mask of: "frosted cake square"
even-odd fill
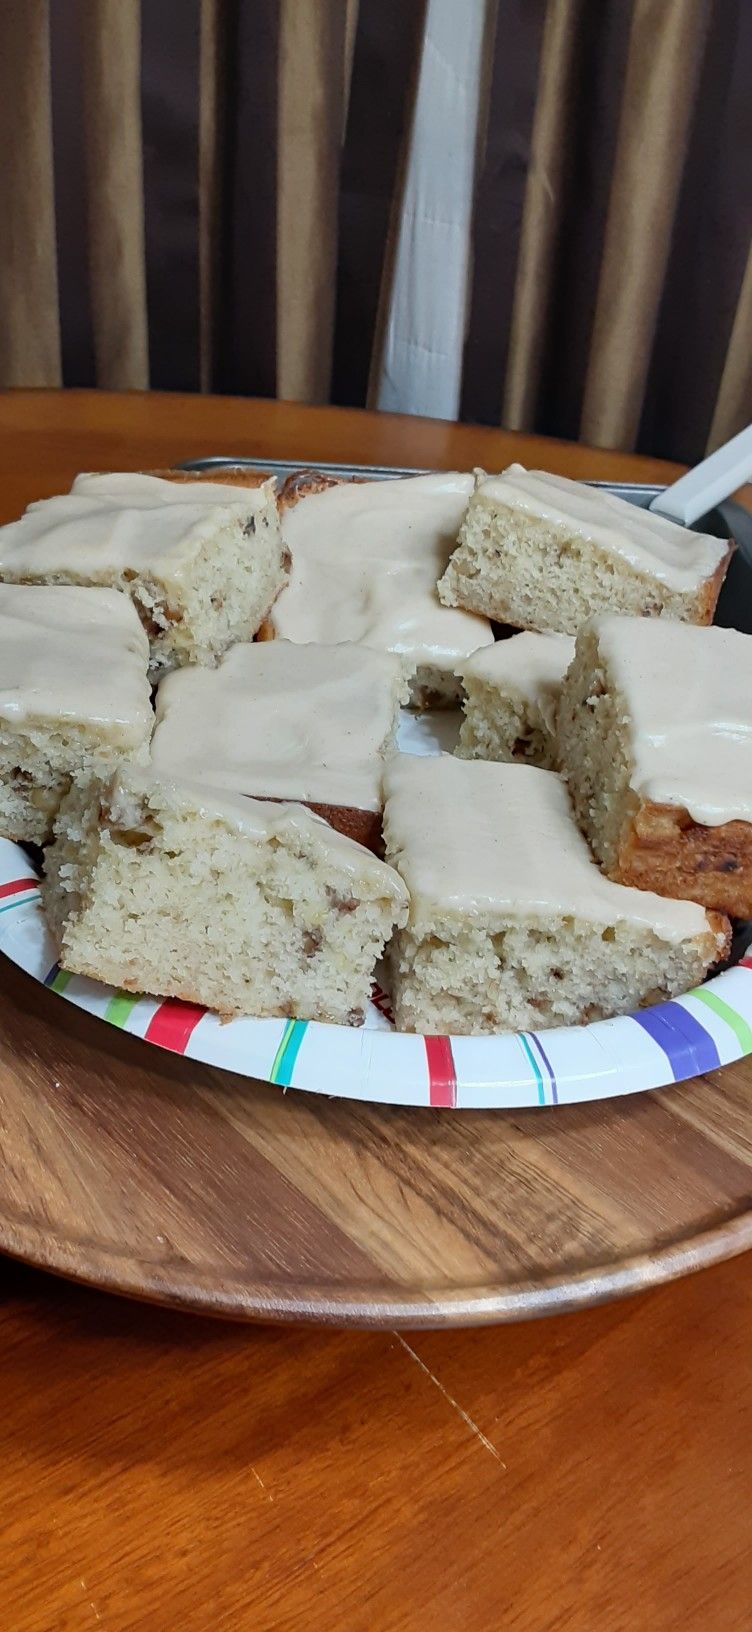
[[[380,844],[384,754],[393,744],[400,702],[408,695],[401,659],[391,654],[348,643],[328,646],[277,641],[235,645],[216,669],[181,669],[167,676],[159,686],[156,703],[157,724],[152,746],[152,764],[158,772],[257,797],[306,802],[335,827],[373,848]]]
[[[395,935],[391,950],[392,993],[398,1029],[435,1034],[465,1034],[568,1025],[623,1013],[684,991],[701,980],[729,946],[729,922],[688,901],[672,901],[611,882],[599,870],[573,818],[565,785],[555,773],[524,765],[398,755],[387,766],[385,820],[386,859],[400,872],[410,894],[409,920]]]
[[[147,640],[130,599],[114,590],[0,584],[0,834],[7,838],[41,844],[47,840],[60,799],[73,780],[105,773],[118,759],[145,758],[153,723],[147,672],[149,653]]]
[[[727,541],[693,531],[609,493],[569,479],[512,465],[500,475],[483,479],[471,497],[454,552],[437,589],[445,605],[460,607],[520,628],[575,633],[588,616],[605,611],[676,619],[698,624],[710,623],[733,547]]]
[[[458,671],[464,687],[464,715],[457,752],[463,758],[529,763],[545,769],[556,769],[555,720],[562,680],[575,651],[572,637],[527,631],[498,641],[472,655]]]
[[[201,482],[178,483],[156,476],[126,472],[78,477],[70,493],[31,504],[20,519],[0,528],[0,581],[106,586],[130,594],[149,639],[152,671],[187,663],[214,664],[230,644],[252,636],[263,622],[286,577],[286,558],[280,530],[274,482],[269,478],[258,485]]]
[[[475,482],[473,474],[453,473],[360,482],[340,480],[309,472],[285,482],[281,497],[283,535],[292,557],[290,580],[275,604],[263,634],[300,643],[356,642],[403,657],[410,677],[412,702],[419,707],[442,706],[458,701],[457,664],[471,652],[493,640],[487,619],[441,605],[436,586],[456,541],[457,531]]]
[[[752,918],[752,638],[737,631],[603,616],[585,625],[578,636],[575,659],[562,688],[557,742],[579,822],[599,860],[612,878],[669,896],[686,897],[734,917]]]
[[[124,989],[189,1000],[227,1014],[292,1016],[352,1025],[362,1023],[376,961],[395,924],[403,922],[407,911],[406,889],[394,871],[301,805],[267,803],[164,778],[128,766],[107,782],[71,790],[57,817],[54,842],[47,854],[43,899],[63,967]]]

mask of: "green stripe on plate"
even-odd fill
[[[734,1033],[744,1055],[752,1053],[752,1028],[745,1019],[714,992],[701,988],[696,988],[689,994],[702,1002],[727,1023]]]
[[[58,993],[64,992],[72,978],[72,974],[68,971],[60,969],[51,983],[50,989]]]
[[[534,1074],[537,1083],[538,1095],[538,1103],[544,1106],[546,1102],[544,1081],[537,1062],[533,1053],[524,1035],[518,1033],[518,1040],[522,1047]]]
[[[29,894],[22,894],[17,898],[0,907],[0,914],[13,910],[14,908],[29,904],[39,898],[39,889],[30,889]]]
[[[126,1024],[133,1010],[140,1000],[140,995],[118,991],[108,1004],[104,1016],[105,1020],[118,1027],[123,1028]]]
[[[269,1081],[284,1086],[290,1085],[300,1047],[308,1025],[307,1021],[294,1020],[286,1022],[282,1037],[272,1064]]]

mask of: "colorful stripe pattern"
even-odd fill
[[[220,1027],[200,1005],[111,990],[50,964],[49,940],[39,908],[37,879],[22,868],[27,858],[16,845],[0,840],[0,914],[28,904],[30,911],[0,919],[0,942],[14,961],[53,991],[122,1029],[178,1054],[189,1050],[194,1057],[279,1084],[351,1098],[437,1107],[548,1105],[641,1091],[707,1072],[752,1052],[752,952],[723,975],[677,999],[617,1020],[538,1033],[453,1039],[445,1036],[397,1037],[382,1028],[389,1000],[378,990],[374,1014],[382,1029],[333,1028],[295,1019],[283,1022],[245,1020]]]
[[[144,1036],[145,1040],[172,1052],[183,1054],[196,1027],[208,1011],[203,1007],[171,998],[161,1003],[150,1021]]]
[[[429,1105],[438,1108],[454,1108],[457,1102],[457,1085],[455,1065],[450,1037],[445,1036],[424,1036],[424,1041],[429,1081]]]
[[[675,1081],[718,1068],[721,1062],[716,1044],[711,1036],[694,1016],[678,1002],[672,1001],[656,1007],[636,1012],[630,1016],[658,1045],[667,1057]]]
[[[38,879],[32,875],[20,878],[14,879],[0,885],[0,914],[4,914],[37,898],[39,894],[39,886]]]
[[[60,994],[64,993],[72,977],[67,971],[61,969],[60,965],[56,962],[52,966],[44,978],[43,984],[50,989]]]
[[[521,1033],[517,1035],[517,1040],[532,1072],[536,1087],[539,1105],[545,1105],[546,1099],[544,1081],[539,1064],[533,1051],[527,1035]]]
[[[109,1023],[122,1029],[127,1027],[127,1023],[135,1007],[141,999],[139,995],[124,992],[119,989],[109,1001],[105,1010],[104,1019]]]
[[[273,1059],[269,1074],[269,1082],[286,1087],[291,1085],[295,1066],[302,1041],[310,1022],[297,1020],[288,1020],[285,1024],[282,1036]]]
[[[736,1011],[713,991],[706,988],[695,988],[689,995],[703,1003],[728,1025],[736,1037],[742,1056],[752,1053],[752,1026]]]

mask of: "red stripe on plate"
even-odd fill
[[[206,1008],[172,999],[162,1003],[153,1016],[145,1033],[145,1039],[163,1048],[182,1054],[195,1028],[206,1012]]]
[[[39,883],[39,879],[33,876],[29,876],[24,878],[15,880],[0,886],[0,899],[9,896],[38,887]]]
[[[456,1107],[456,1073],[450,1039],[445,1036],[425,1036],[424,1040],[429,1076],[429,1102],[432,1107]]]
[[[752,969],[752,957],[747,957],[739,960],[739,966],[745,968]]]

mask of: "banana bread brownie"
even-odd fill
[[[0,834],[7,838],[41,844],[48,840],[59,801],[73,780],[104,773],[120,759],[146,758],[153,720],[147,676],[148,642],[129,597],[108,589],[0,584]]]
[[[454,669],[470,652],[494,640],[486,619],[441,605],[435,583],[447,564],[475,479],[472,474],[451,473],[372,481],[350,481],[304,471],[287,480],[280,495],[283,535],[293,558],[289,582],[277,600],[261,635],[299,642],[356,642],[403,656],[410,676],[412,702],[420,707],[455,705],[461,693]]]
[[[335,646],[299,645],[281,640],[268,643],[237,644],[215,669],[183,668],[165,677],[159,686],[156,702],[157,724],[150,753],[157,772],[248,795],[305,802],[341,831],[374,849],[381,845],[383,755],[393,745],[400,702],[408,694],[399,657],[348,643]]]
[[[578,637],[575,658],[563,685],[558,720],[558,748],[580,825],[610,877],[665,895],[687,898],[735,917],[752,918],[752,637],[733,630],[603,616],[583,626]]]
[[[728,541],[697,533],[613,495],[572,480],[512,465],[503,474],[481,480],[469,502],[456,547],[437,589],[443,604],[465,608],[516,627],[574,633],[589,615],[608,611],[710,624],[733,546]]]
[[[231,1014],[296,1016],[353,1025],[362,1023],[376,961],[395,924],[407,917],[407,892],[394,871],[301,805],[262,802],[125,767],[109,781],[71,790],[58,813],[53,844],[47,854],[43,898],[63,967],[130,990],[180,998]]]
[[[573,819],[564,782],[554,773],[526,765],[398,755],[387,767],[385,821],[386,857],[400,873],[411,895],[408,922],[397,933],[391,948],[392,992],[398,1028],[409,1031],[466,1034],[573,1024],[616,1015],[684,991],[700,980],[729,947],[729,921],[687,901],[672,901],[610,882],[600,871]]]
[[[463,758],[529,763],[545,769],[556,769],[555,717],[561,683],[574,653],[574,640],[567,636],[528,632],[497,641],[473,654],[458,671],[464,684],[464,715],[457,752]]]
[[[287,575],[273,480],[256,485],[200,482],[185,483],[146,474],[127,472],[79,476],[70,493],[31,504],[20,519],[0,528],[0,580],[31,583],[102,585],[130,594],[149,638],[153,672],[185,663],[214,664],[231,643],[252,637],[267,615]]]

